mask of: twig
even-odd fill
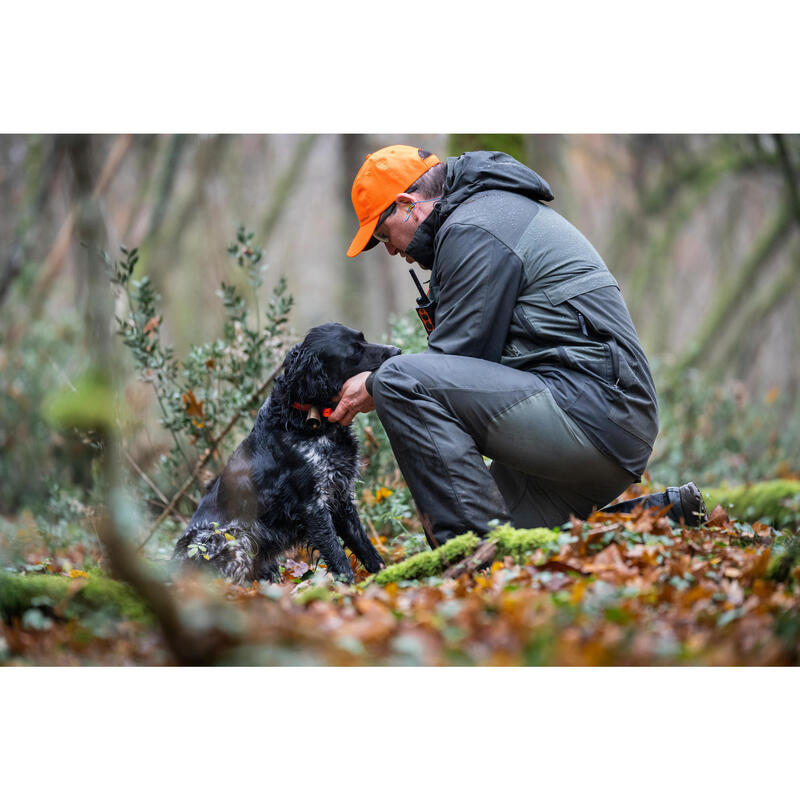
[[[485,541],[471,554],[446,570],[442,575],[443,578],[456,578],[466,572],[472,572],[487,566],[492,563],[495,559],[497,548],[497,543],[493,541]]]
[[[145,539],[139,544],[137,549],[141,550],[147,543],[164,520],[172,511],[177,502],[183,497],[221,442],[239,420],[252,401],[261,396],[283,367],[282,362],[270,374],[261,387],[252,395],[250,399],[234,416],[225,428],[210,444],[190,475],[185,481],[153,524]]]
[[[132,458],[128,452],[123,449],[124,454],[129,463],[148,486],[157,496],[162,502],[165,508],[169,503],[165,496],[144,472]],[[181,521],[183,525],[187,525],[187,521],[177,510],[173,510],[172,514]]]

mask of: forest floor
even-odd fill
[[[337,583],[305,552],[286,559],[281,583],[238,586],[204,576],[172,577],[171,587],[188,627],[212,626],[221,639],[212,663],[240,665],[786,665],[800,664],[800,550],[796,534],[734,520],[718,505],[703,529],[680,528],[653,510],[633,515],[595,515],[586,522],[574,520],[539,548],[499,556],[478,568],[464,564],[460,575],[438,574],[379,583],[355,563],[356,584]],[[0,622],[0,663],[8,665],[167,665],[177,663],[157,622],[134,595],[96,570],[74,569],[95,556],[83,544],[45,559],[28,548],[28,570],[0,574],[0,597],[6,618]],[[402,544],[378,543],[387,564],[402,562],[408,555]]]

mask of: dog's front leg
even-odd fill
[[[353,500],[349,498],[334,518],[335,527],[337,532],[344,542],[370,573],[377,573],[385,566],[375,548],[367,536]]]
[[[326,509],[318,509],[308,515],[306,522],[306,530],[309,544],[318,550],[328,566],[329,571],[344,581],[349,583],[353,581],[354,575],[348,559],[337,537],[330,514]]]

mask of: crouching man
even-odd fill
[[[349,424],[357,413],[376,409],[416,503],[430,544],[434,547],[469,530],[485,534],[492,519],[522,527],[555,526],[604,506],[642,476],[658,431],[657,399],[651,372],[618,284],[589,240],[546,204],[554,198],[549,185],[537,173],[502,152],[469,152],[441,163],[436,155],[398,144],[369,155],[355,177],[351,196],[360,227],[347,253],[352,257],[383,242],[388,252],[430,271],[429,298],[433,301],[435,326],[424,353],[393,357],[375,372],[356,375],[345,384],[331,421]],[[646,506],[671,504],[670,517],[699,525],[707,519],[702,497],[693,483],[634,501]],[[606,510],[629,511],[633,501]]]

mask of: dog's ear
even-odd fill
[[[285,359],[283,373],[289,402],[313,403],[328,400],[337,390],[331,383],[325,372],[324,367],[314,351],[306,347],[301,343],[296,345],[290,350]]]

